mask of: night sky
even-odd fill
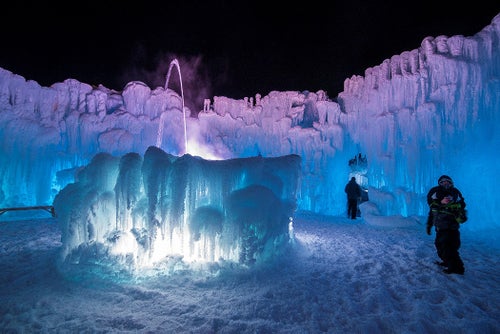
[[[257,94],[266,95],[271,91],[310,91],[325,90],[331,99],[343,90],[343,81],[353,75],[363,75],[366,68],[375,66],[394,55],[418,48],[425,36],[454,35],[472,36],[489,24],[496,14],[500,13],[500,2],[478,0],[465,6],[456,1],[334,1],[304,1],[297,4],[280,5],[271,1],[179,1],[139,1],[135,3],[108,1],[93,4],[89,1],[49,5],[41,0],[35,5],[25,1],[18,1],[2,9],[0,24],[2,47],[0,54],[0,67],[46,86],[72,78],[85,83],[104,86],[120,92],[129,81],[141,81],[153,88],[164,85],[169,64],[175,57],[179,60],[185,89],[201,90],[196,104],[202,104],[202,97],[225,96],[237,99]]]

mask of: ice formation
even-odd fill
[[[500,200],[496,178],[499,162],[500,58],[500,14],[488,26],[473,36],[442,36],[425,38],[417,49],[406,51],[366,70],[364,76],[353,76],[345,81],[344,90],[332,101],[325,92],[271,92],[267,95],[238,100],[217,96],[206,102],[202,111],[188,115],[186,128],[191,155],[211,159],[230,159],[262,156],[267,158],[295,154],[301,157],[301,175],[297,201],[298,209],[343,216],[346,209],[343,188],[351,172],[347,161],[360,152],[367,157],[368,165],[363,173],[373,206],[380,215],[399,215],[407,217],[426,214],[425,194],[441,174],[450,174],[467,199],[470,218],[464,228],[485,229],[500,227],[500,221],[494,216]],[[120,92],[93,86],[70,79],[47,88],[0,68],[0,177],[1,182],[0,205],[9,206],[51,204],[57,193],[73,180],[74,171],[89,163],[96,154],[103,152],[118,156],[134,152],[140,155],[157,142],[161,119],[161,149],[174,156],[184,154],[182,99],[177,92],[161,87],[152,90],[141,82],[131,82]]]
[[[106,153],[97,154],[90,163],[77,173],[77,181],[68,185],[55,196],[54,205],[62,231],[61,263],[66,264],[101,264],[106,261],[115,268],[120,267],[129,272],[135,272],[140,269],[161,267],[173,259],[182,259],[183,263],[201,263],[223,261],[247,265],[268,259],[282,252],[293,239],[293,233],[290,229],[296,207],[296,196],[300,171],[300,156],[294,155],[272,158],[257,157],[225,160],[207,160],[187,154],[179,157],[168,154],[156,147],[150,146],[143,157],[136,153],[128,153],[119,158]]]

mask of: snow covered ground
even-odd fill
[[[70,279],[61,275],[56,266],[56,259],[61,243],[59,226],[54,218],[43,218],[32,220],[9,220],[3,217],[0,226],[0,333],[270,333],[500,333],[500,281],[498,233],[463,231],[461,254],[466,267],[465,276],[445,275],[435,263],[434,236],[426,236],[423,220],[410,224],[397,223],[370,225],[363,218],[353,221],[340,217],[322,216],[301,212],[294,219],[295,243],[288,254],[272,263],[251,268],[215,267],[211,272],[197,273],[181,270],[172,275],[155,277],[132,282],[116,282],[96,278]]]

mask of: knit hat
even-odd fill
[[[438,184],[440,184],[445,181],[447,181],[452,185],[453,185],[453,181],[450,176],[445,175],[441,175],[443,176],[440,176],[438,180]]]

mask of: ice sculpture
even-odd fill
[[[280,253],[293,238],[289,229],[290,220],[296,209],[296,198],[300,172],[300,156],[294,155],[272,158],[255,157],[225,160],[207,160],[187,154],[177,158],[151,145],[143,157],[136,153],[129,153],[119,158],[105,153],[97,154],[88,165],[78,172],[77,181],[68,185],[58,193],[54,201],[54,206],[62,232],[61,261],[71,264],[80,263],[95,264],[107,261],[130,272],[162,265],[174,258],[182,258],[184,263],[226,261],[247,265],[267,259]]]

